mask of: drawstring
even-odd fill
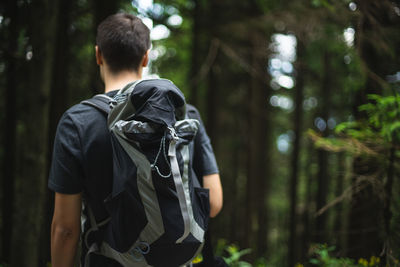
[[[167,178],[171,176],[171,167],[168,159],[166,153],[165,144],[166,140],[165,135],[166,135],[165,133],[160,142],[160,147],[153,164],[151,164],[151,168],[157,172],[159,176],[164,177],[162,178]],[[156,165],[157,162],[160,154],[163,150],[163,154],[165,161],[170,169],[169,174],[165,175],[162,174],[159,169]]]
[[[172,173],[171,171],[171,167],[166,151],[166,136],[167,132],[165,132],[160,142],[160,146],[157,154],[153,164],[151,164],[151,169],[156,171],[160,177],[166,178],[170,177]],[[170,170],[168,174],[166,175],[162,174],[159,169],[157,165],[156,165],[158,161],[159,156],[161,153],[163,154],[165,161],[167,164]],[[174,128],[170,127],[168,127],[169,133],[171,134],[172,138],[171,142],[177,142],[179,139]]]

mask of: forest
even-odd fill
[[[183,91],[188,102],[195,105],[200,111],[217,158],[224,191],[224,207],[220,214],[209,222],[214,251],[232,266],[285,266],[292,267],[315,266],[400,266],[400,0],[112,0],[5,0],[0,2],[0,175],[0,267],[50,267],[50,227],[55,195],[47,187],[48,176],[56,127],[61,116],[69,107],[104,90],[95,61],[95,38],[97,25],[109,15],[122,11],[138,15],[151,30],[152,46],[149,65],[144,77],[160,77],[170,79]]]

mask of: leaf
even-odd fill
[[[361,111],[372,111],[376,109],[376,105],[375,105],[371,103],[369,103],[359,106],[358,110]]]
[[[392,133],[399,129],[400,127],[400,121],[397,121],[390,125],[390,129],[389,127],[391,133]]]
[[[239,267],[251,267],[253,266],[249,263],[244,261],[239,261],[238,264]]]
[[[367,97],[369,100],[374,100],[378,102],[380,100],[381,100],[382,97],[380,95],[376,94],[368,94]]]
[[[353,128],[357,126],[358,124],[357,122],[353,121],[351,122],[345,122],[338,124],[335,128],[335,132],[338,133],[344,132],[346,130],[350,128]]]

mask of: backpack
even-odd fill
[[[113,184],[112,193],[104,202],[110,217],[101,223],[96,222],[89,205],[89,218],[91,226],[84,237],[88,250],[84,266],[89,266],[89,254],[96,253],[111,258],[125,266],[181,266],[190,263],[200,252],[204,243],[204,236],[207,229],[209,216],[209,190],[194,184],[190,171],[192,167],[191,157],[193,141],[200,123],[195,119],[189,119],[185,112],[186,105],[184,95],[171,81],[163,79],[139,80],[122,88],[112,99],[103,93],[81,103],[95,107],[107,115],[107,122],[110,133],[113,153]],[[101,241],[89,244],[88,237],[92,232],[101,232]]]

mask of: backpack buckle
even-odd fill
[[[133,258],[136,261],[140,261],[143,259],[143,255],[145,255],[149,253],[150,251],[150,246],[148,243],[141,241],[140,241],[137,246],[134,247],[129,253]]]
[[[168,127],[169,132],[173,140],[177,142],[179,139],[179,138],[176,132],[175,128],[171,127]]]

